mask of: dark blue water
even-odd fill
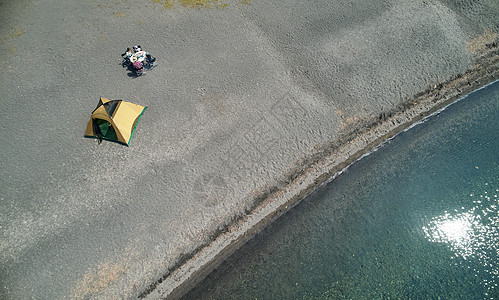
[[[399,135],[382,148],[351,166],[345,173],[313,194],[251,241],[213,273],[186,298],[194,299],[407,299],[470,299],[499,298],[499,198],[499,82],[474,93],[423,123]]]

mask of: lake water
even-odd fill
[[[368,298],[433,299],[484,299],[499,298],[499,146],[499,82],[475,92],[424,122],[399,135],[377,151],[354,164],[343,174],[311,195],[247,244],[185,298],[190,299],[364,299]]]

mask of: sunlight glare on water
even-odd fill
[[[473,214],[468,212],[459,214],[453,216],[447,212],[442,215],[437,217],[430,223],[429,227],[425,227],[423,228],[430,241],[437,242],[449,243],[456,252],[461,252],[462,257],[465,258],[473,253],[473,243],[475,240],[475,233],[474,228],[480,227],[481,225],[475,218]]]
[[[475,259],[484,267],[483,271],[491,275],[490,280],[484,280],[484,284],[488,291],[487,295],[492,295],[496,293],[498,284],[497,280],[499,275],[497,256],[499,252],[499,197],[498,199],[499,189],[494,189],[490,195],[486,188],[480,195],[470,194],[474,207],[468,210],[462,211],[456,210],[453,212],[444,211],[441,215],[435,216],[423,230],[427,239],[432,242],[446,244],[452,251],[456,257],[461,257],[465,260],[470,257]],[[489,183],[485,183],[485,188],[490,187]]]

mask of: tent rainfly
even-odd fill
[[[85,136],[90,137],[97,138],[100,144],[104,139],[124,144],[128,146],[133,135],[136,127],[143,113],[147,107],[128,102],[121,100],[112,100],[102,97],[101,97],[96,108],[92,113],[91,118],[87,125]]]

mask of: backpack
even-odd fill
[[[137,61],[133,63],[133,65],[134,69],[138,72],[142,72],[143,70],[143,63],[141,61]]]

